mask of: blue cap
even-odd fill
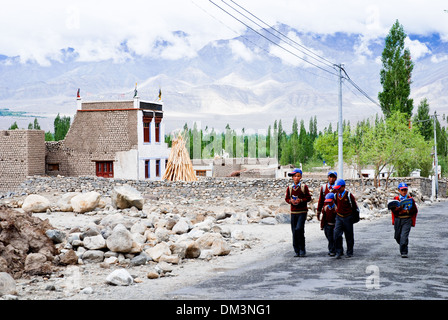
[[[408,189],[408,187],[406,183],[401,183],[398,185],[398,189],[401,189],[399,190],[404,189]]]
[[[329,202],[334,201],[335,196],[334,193],[328,193],[325,197],[325,201],[323,202]]]
[[[344,180],[343,179],[340,179],[336,180],[336,181],[333,188],[337,190],[338,189],[341,187],[346,185]]]
[[[333,175],[335,175],[337,178],[337,172],[335,171],[329,171],[328,174],[328,176]]]
[[[297,173],[300,173],[302,176],[302,170],[298,169],[300,168],[295,168],[293,171],[288,173],[288,176],[293,176]]]

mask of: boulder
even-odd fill
[[[104,252],[100,250],[86,250],[82,255],[82,261],[85,263],[98,263],[103,262],[104,258]]]
[[[48,260],[47,262],[47,258],[44,254],[40,253],[30,253],[26,258],[25,260],[24,271],[29,274],[34,275],[42,275],[51,274],[53,270],[51,264]]]
[[[167,243],[163,242],[162,242],[146,250],[146,253],[155,261],[159,261],[160,257],[164,255],[171,255],[171,252],[170,247]]]
[[[96,236],[85,237],[83,240],[83,244],[86,249],[92,250],[96,250],[106,248],[106,241],[103,237],[102,235],[94,235]]]
[[[69,193],[65,193],[57,202],[56,205],[59,209],[59,211],[66,212],[71,212],[73,211],[73,207],[71,203],[72,198],[80,194],[79,192],[67,192]]]
[[[77,195],[72,198],[70,202],[72,206],[73,210],[73,212],[82,213],[83,213],[94,210],[99,203],[100,199],[100,195],[98,192],[92,191],[91,192],[83,193]]]
[[[126,286],[130,285],[134,282],[132,277],[127,270],[123,269],[119,269],[115,270],[106,277],[106,283],[113,285],[120,286]]]
[[[14,294],[16,294],[16,284],[14,278],[9,274],[5,272],[0,272],[0,296]]]
[[[113,230],[111,234],[106,241],[107,248],[112,251],[117,252],[129,253],[132,250],[134,241],[132,235],[123,224],[117,224]]]
[[[144,199],[142,195],[139,191],[132,187],[128,185],[123,186],[115,187],[111,194],[111,198],[112,206],[116,208],[123,209],[129,208],[134,206],[142,211],[144,203]]]
[[[32,212],[36,213],[45,212],[50,208],[50,201],[46,198],[42,196],[34,194],[30,194],[32,195],[27,196],[24,201],[22,205],[22,209],[26,212]]]

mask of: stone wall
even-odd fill
[[[0,191],[6,191],[16,189],[27,176],[34,175],[41,175],[45,174],[45,132],[42,130],[0,130]]]
[[[244,199],[264,199],[277,198],[282,199],[285,195],[286,187],[292,183],[292,179],[250,179],[228,178],[203,178],[194,182],[182,182],[139,180],[109,179],[98,177],[46,177],[34,176],[29,178],[19,186],[18,192],[25,194],[30,194],[42,192],[79,192],[96,191],[107,196],[113,188],[118,185],[128,184],[140,191],[148,198],[192,201],[197,200],[218,200],[229,198],[233,200]],[[419,195],[419,201],[429,198],[431,194],[427,188],[428,178],[392,178],[388,190],[391,194],[397,193],[397,183],[404,181]],[[357,196],[364,195],[366,190],[374,190],[373,181],[364,179],[364,187],[361,188],[361,183],[359,179],[346,180],[347,188]],[[315,200],[317,201],[320,186],[325,182],[324,180],[304,179],[305,183],[309,186]],[[446,180],[439,182],[439,197],[446,197]]]

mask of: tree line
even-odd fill
[[[45,132],[45,141],[56,141],[63,140],[68,132],[70,125],[70,117],[66,116],[61,117],[59,112],[54,121],[54,132],[49,131]],[[27,129],[30,130],[41,130],[41,128],[37,118],[35,118],[33,123],[30,122]],[[12,130],[19,129],[17,122],[16,121],[7,129]]]

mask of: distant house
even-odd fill
[[[132,100],[89,102],[82,102],[78,96],[76,115],[64,140],[55,142],[46,142],[45,167],[46,175],[81,176],[94,175],[107,178],[142,179],[160,180],[164,173],[170,150],[164,141],[165,129],[163,118],[163,104],[159,102],[142,101],[137,96]]]

